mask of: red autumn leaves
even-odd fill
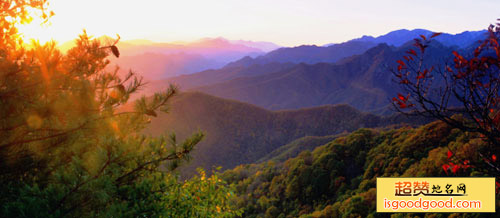
[[[466,170],[471,167],[470,162],[469,160],[465,160],[458,163],[454,163],[452,160],[453,156],[453,152],[449,151],[447,153],[448,164],[443,164],[442,168],[448,176],[449,171],[450,172],[454,174],[455,174],[461,170],[465,171]]]
[[[483,84],[480,80],[487,76],[484,72],[486,72],[493,66],[500,67],[500,56],[495,57],[493,56],[480,56],[482,51],[484,47],[489,46],[498,45],[495,38],[487,40],[481,45],[475,49],[473,57],[469,59],[465,58],[457,52],[453,51],[454,58],[453,60],[456,71],[454,75],[454,79],[458,80],[463,79],[471,79],[473,84],[481,87],[488,88],[492,84],[488,83]],[[493,49],[495,50],[499,50],[499,46],[494,46]],[[453,72],[453,70],[448,67],[447,70],[449,72]]]
[[[454,56],[453,63],[454,61],[456,71],[457,71],[454,75],[455,79],[466,79],[471,81],[471,84],[475,87],[490,88],[492,82],[497,83],[497,78],[488,78],[488,71],[493,65],[500,69],[500,46],[498,42],[498,32],[493,30],[493,26],[490,26],[488,30],[489,36],[484,40],[482,40],[480,45],[474,49],[473,57],[467,59],[454,50],[452,53]],[[486,48],[490,50],[495,52],[496,56],[492,55],[481,55],[485,50]],[[452,72],[452,70],[450,69],[447,71]],[[486,83],[483,81],[487,81]]]
[[[470,161],[468,160],[459,161],[455,160],[455,164],[453,160],[454,159],[456,159],[452,151],[448,150],[447,153],[447,157],[448,163],[442,165],[442,168],[448,176],[450,172],[454,174],[457,174],[460,170],[464,171],[474,166],[470,165]],[[493,153],[490,158],[483,158],[485,162],[487,162],[493,164],[497,161],[497,156]]]
[[[399,60],[395,61],[398,63],[396,77],[399,78],[399,83],[405,85],[413,85],[415,84],[409,80],[413,78],[409,78],[410,74],[408,70],[408,64],[418,59],[418,54],[414,49],[410,49],[406,52],[408,55],[403,56],[404,60]],[[414,105],[408,101],[410,96],[409,94],[405,96],[402,94],[398,93],[398,97],[392,98],[392,101],[399,106],[400,109],[403,109],[413,107]],[[416,81],[416,85],[419,86],[420,80],[430,78],[430,74],[434,69],[433,67],[429,69],[418,70],[415,77]],[[420,35],[421,39],[415,39],[414,46],[420,50],[421,54],[423,54],[428,46],[427,37],[423,35]],[[435,33],[429,38],[431,39],[440,35],[442,33]]]
[[[448,163],[442,165],[442,168],[446,175],[451,175],[448,173],[453,173],[451,174],[455,175],[461,171],[465,171],[469,168],[474,168],[474,166],[470,164],[470,160],[457,160],[454,156],[453,152],[449,150],[447,152],[447,157]],[[485,157],[482,160],[491,165],[492,165],[496,164],[497,158],[496,154],[492,154],[489,158]],[[500,183],[495,181],[496,185],[496,193],[500,193]]]
[[[409,104],[408,101],[409,95],[405,96],[401,95],[403,94],[398,93],[398,97],[393,97],[392,101],[399,105],[400,108],[404,108],[411,107],[415,106],[413,104]]]
[[[461,130],[478,136],[481,141],[487,143],[488,156],[479,153],[480,159],[474,158],[474,166],[467,160],[458,158],[451,150],[447,152],[447,162],[441,166],[446,175],[455,174],[466,174],[472,168],[485,172],[491,175],[496,175],[500,172],[499,165],[496,163],[500,139],[500,23],[488,27],[488,36],[483,40],[479,41],[476,48],[470,50],[470,54],[463,55],[456,51],[451,52],[449,62],[435,68],[428,66],[428,60],[424,61],[424,54],[432,39],[441,33],[436,33],[428,37],[422,35],[414,41],[414,48],[407,51],[401,60],[397,60],[397,69],[391,70],[403,91],[391,99],[396,110],[403,112],[414,106],[412,113],[433,117]],[[436,47],[431,50],[443,51]],[[500,187],[500,183],[496,184]]]
[[[494,32],[491,26],[489,32],[490,36],[486,39],[474,50],[473,54],[470,58],[466,58],[455,51],[452,52],[453,56],[453,64],[445,66],[443,70],[438,72],[443,75],[448,74],[452,79],[446,85],[465,84],[461,89],[470,89],[463,94],[465,95],[475,95],[478,99],[488,95],[488,101],[484,104],[495,108],[500,104],[500,97],[497,92],[491,96],[491,91],[500,80],[500,76],[496,75],[494,71],[500,68],[500,46],[498,40],[499,32]],[[422,59],[425,51],[429,44],[431,39],[440,35],[442,33],[435,33],[428,37],[422,35],[414,41],[414,46],[419,49],[409,49],[401,60],[397,60],[397,71],[394,73],[397,78],[397,82],[403,86],[408,88],[412,94],[408,94],[402,98],[405,94],[398,93],[398,97],[392,98],[393,103],[401,109],[406,109],[415,106],[409,102],[409,98],[417,92],[425,92],[431,82],[432,74],[434,67],[427,69],[423,66]],[[496,124],[500,124],[500,114],[498,118],[490,118],[497,120]],[[496,55],[483,55],[483,53],[492,54],[496,53]],[[421,96],[427,97],[425,93]],[[495,52],[486,52],[486,50]],[[464,98],[469,96],[460,96]],[[480,99],[475,101],[481,102]],[[465,98],[464,101],[469,101]],[[445,89],[450,87],[444,87]]]

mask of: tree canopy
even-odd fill
[[[84,33],[76,40],[76,46],[63,55],[52,41],[43,45],[33,41],[30,47],[26,47],[16,27],[20,23],[29,22],[31,11],[40,11],[43,19],[47,19],[54,13],[46,11],[47,2],[43,0],[10,0],[0,2],[0,209],[0,214],[9,217],[176,217],[225,217],[240,213],[230,207],[231,189],[214,174],[207,178],[201,169],[200,175],[182,182],[173,170],[180,164],[189,159],[189,153],[204,136],[199,132],[184,140],[178,140],[174,134],[156,138],[145,136],[141,132],[158,110],[167,112],[167,104],[179,91],[173,86],[153,96],[139,98],[130,111],[122,109],[129,101],[130,96],[146,84],[132,70],[125,77],[118,75],[118,69],[110,69],[107,55],[119,56],[118,48],[113,44],[108,46]]]

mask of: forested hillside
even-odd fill
[[[112,0],[1,0],[0,5],[0,218],[120,217],[151,218],[360,218],[369,217],[414,218],[499,217],[498,213],[484,213],[500,208],[500,109],[500,18],[484,30],[450,34],[421,29],[400,29],[378,36],[352,37],[385,33],[396,28],[419,26],[450,32],[481,29],[471,24],[489,18],[500,6],[492,1],[446,3],[424,0],[409,7],[408,2],[340,1],[151,1],[143,2]],[[428,208],[406,199],[383,199],[386,209],[390,204],[393,214],[376,212],[377,191],[387,193],[376,181],[381,176],[397,180],[404,177],[486,177],[491,187],[481,182],[481,191],[463,181],[455,185],[425,182],[395,181],[396,196],[429,197]],[[407,214],[398,212],[412,209],[475,212],[466,214],[444,213]],[[441,201],[429,201],[449,196],[451,205]],[[489,198],[475,199],[478,193],[487,193]],[[459,198],[453,206],[453,196],[466,196],[472,199]],[[72,35],[77,39],[59,45]]]
[[[441,122],[434,122],[417,128],[406,127],[398,129],[388,130],[360,129],[346,136],[340,137],[311,151],[304,151],[296,157],[283,161],[270,161],[257,164],[242,165],[224,172],[223,178],[236,187],[238,198],[237,206],[245,211],[243,217],[337,217],[394,217],[389,214],[375,213],[376,177],[398,177],[491,176],[483,172],[487,164],[471,151],[481,150],[485,144],[476,135],[462,132]],[[458,214],[400,214],[400,217],[457,217]],[[462,166],[464,159],[473,166],[452,169],[441,167],[451,162]],[[481,214],[481,217],[495,217],[497,214]]]
[[[193,158],[182,172],[193,172],[196,167],[210,168],[214,166],[221,166],[226,169],[245,163],[251,163],[260,159],[275,149],[304,136],[325,136],[348,132],[365,127],[382,127],[394,124],[406,123],[419,124],[425,123],[426,119],[397,116],[383,117],[361,112],[347,105],[325,106],[297,110],[277,111],[270,111],[245,103],[220,98],[197,92],[187,92],[175,97],[169,106],[169,114],[158,114],[158,117],[152,119],[145,132],[154,136],[161,135],[167,135],[175,132],[180,140],[197,130],[201,130],[205,135],[204,140],[199,143],[192,153]]]

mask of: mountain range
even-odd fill
[[[350,41],[369,42],[378,44],[380,43],[384,43],[395,46],[400,46],[412,39],[418,38],[422,35],[427,37],[431,36],[434,32],[428,30],[422,29],[406,30],[408,29],[400,29],[378,37],[366,36],[356,39]],[[479,40],[482,40],[487,32],[486,30],[482,30],[478,31],[466,31],[461,33],[455,34],[443,33],[433,39],[437,41],[446,46],[453,47],[462,48],[466,48],[475,43]]]
[[[400,29],[377,37],[369,36],[364,36],[360,38],[354,39],[341,43],[331,43],[323,46],[309,45],[305,45],[288,48],[281,48],[254,58],[250,57],[246,57],[242,59],[229,64],[227,66],[235,65],[252,66],[250,65],[276,62],[285,63],[287,62],[312,64],[322,62],[332,63],[353,55],[361,54],[370,48],[382,43],[397,47],[401,46],[408,42],[416,38],[420,38],[421,35],[428,37],[432,35],[433,31],[422,29],[416,29],[412,30]],[[483,39],[487,31],[482,29],[481,31],[467,31],[456,34],[444,33],[433,39],[446,46],[457,48],[457,49],[466,48],[475,43],[479,40]]]
[[[383,127],[399,123],[422,124],[428,120],[413,120],[393,114],[389,109],[390,99],[399,92],[397,84],[392,83],[393,75],[390,70],[412,45],[412,38],[400,46],[383,43],[353,41],[327,47],[311,47],[314,51],[302,48],[280,48],[263,56],[272,57],[278,52],[285,52],[306,55],[319,49],[326,51],[331,48],[330,55],[335,62],[316,62],[309,58],[310,63],[291,61],[286,62],[274,61],[258,63],[249,63],[260,59],[246,57],[218,69],[206,70],[196,73],[155,81],[149,84],[152,90],[157,91],[171,83],[177,84],[184,92],[172,101],[170,113],[153,119],[145,133],[157,135],[175,132],[182,139],[199,129],[206,133],[206,137],[194,151],[192,163],[184,167],[183,172],[190,175],[196,167],[209,168],[213,166],[221,166],[226,169],[240,164],[292,157],[300,152],[314,147],[343,133],[348,132],[364,127]],[[447,46],[434,39],[430,44],[424,57],[427,64],[436,64],[451,57],[453,50],[465,50],[454,46]],[[361,54],[344,53],[353,45]],[[251,61],[246,64],[240,64],[246,61]],[[379,115],[367,112],[375,112]]]
[[[263,64],[276,62],[283,63],[291,62],[292,63],[303,63],[312,64],[322,62],[332,63],[349,56],[361,54],[370,48],[375,46],[378,44],[373,42],[350,41],[345,43],[335,44],[326,47],[322,47],[314,45],[304,45],[288,48],[280,48],[257,57],[253,58],[248,56],[239,60],[228,64],[227,66],[249,66],[257,64]]]
[[[221,166],[225,169],[231,168],[243,163],[251,163],[263,158],[272,151],[297,139],[307,136],[329,136],[352,131],[365,127],[384,127],[390,125],[404,123],[418,125],[427,122],[426,120],[409,118],[401,115],[396,115],[384,117],[361,112],[347,105],[330,105],[296,110],[276,111],[271,111],[249,104],[217,97],[198,92],[187,92],[175,97],[169,106],[169,113],[162,113],[152,120],[145,133],[156,136],[175,132],[178,139],[186,138],[198,129],[207,135],[196,147],[192,154],[193,160],[180,171],[188,176],[198,167],[209,169],[214,166]],[[293,149],[292,154],[312,147],[302,148],[298,147]]]
[[[196,74],[186,75],[152,83],[151,86],[153,91],[157,91],[169,83],[177,84],[182,90],[194,90],[225,98],[233,99],[253,104],[270,110],[295,109],[330,104],[348,104],[360,110],[384,113],[390,102],[389,99],[398,93],[398,87],[393,82],[393,75],[389,70],[395,67],[396,61],[404,55],[406,50],[410,48],[410,44],[400,47],[396,47],[385,44],[380,44],[359,55],[355,55],[341,60],[336,63],[297,64],[289,63],[277,63],[257,64],[249,66],[239,66],[229,65],[221,69],[205,71]],[[427,59],[433,63],[451,56],[452,49],[437,42],[432,42]]]
[[[153,118],[144,133],[157,136],[175,132],[179,139],[186,138],[196,131],[202,131],[206,136],[190,154],[194,158],[180,169],[182,178],[190,177],[198,166],[209,170],[219,166],[225,171],[220,177],[235,188],[238,196],[234,203],[245,211],[242,217],[366,217],[375,216],[376,178],[382,176],[448,176],[448,169],[440,167],[446,165],[446,154],[450,160],[450,150],[455,149],[459,155],[468,155],[473,137],[443,123],[420,117],[407,117],[390,110],[390,99],[402,91],[393,81],[394,76],[391,71],[413,45],[413,38],[429,36],[433,32],[426,30],[398,30],[379,37],[366,36],[346,42],[323,47],[311,45],[277,49],[257,57],[246,56],[217,69],[211,69],[152,82],[150,92],[157,91],[172,83],[177,85],[184,91],[170,102],[170,112]],[[442,34],[431,41],[423,57],[425,66],[440,66],[444,61],[453,58],[452,51],[463,53],[470,52],[472,46],[484,37],[484,30],[457,34]],[[442,84],[439,78],[435,77],[432,85]],[[462,175],[470,176],[478,174],[466,172]]]
[[[205,38],[191,42],[160,43],[147,40],[126,40],[120,41],[116,44],[120,51],[120,58],[111,57],[111,68],[117,65],[124,73],[131,69],[139,74],[149,81],[154,81],[159,79],[193,73],[209,69],[215,69],[220,68],[228,63],[239,59],[246,56],[255,57],[273,49],[281,47],[271,42],[258,42],[239,40],[229,40],[220,38]],[[97,38],[105,45],[110,45],[114,43],[116,39],[108,36],[104,36]],[[62,43],[59,47],[63,52],[74,46],[74,41]]]
[[[167,84],[171,83],[176,84],[183,90],[194,90],[225,98],[246,102],[271,110],[294,109],[330,104],[348,104],[359,110],[385,114],[391,98],[398,93],[398,85],[393,83],[393,75],[390,70],[396,67],[396,61],[402,58],[407,50],[413,47],[413,37],[432,34],[427,30],[417,29],[412,31],[406,30],[398,30],[379,37],[364,37],[343,43],[331,45],[327,47],[311,46],[302,46],[290,48],[280,48],[263,55],[254,58],[246,57],[218,69],[207,70],[192,74],[169,78],[152,82],[150,87],[144,92],[148,94],[160,90]],[[476,31],[457,34],[443,34],[437,37],[431,43],[425,58],[427,64],[437,64],[450,59],[453,50],[466,51],[484,35],[484,31]]]

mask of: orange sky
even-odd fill
[[[298,0],[180,0],[175,1],[167,0],[84,0],[49,0],[51,9],[57,14],[42,28],[37,21],[21,29],[27,38],[37,38],[43,42],[54,39],[60,42],[74,39],[85,28],[91,34],[96,36],[121,34],[122,39],[147,39],[155,41],[190,41],[205,37],[224,37],[230,39],[241,39],[259,41],[270,41],[286,46],[293,46],[303,44],[323,44],[344,41],[364,35],[381,35],[393,30],[404,28],[409,29],[420,28],[453,33],[461,32],[465,30],[476,30],[483,29],[500,17],[500,0],[422,0],[418,1],[410,0]]]

